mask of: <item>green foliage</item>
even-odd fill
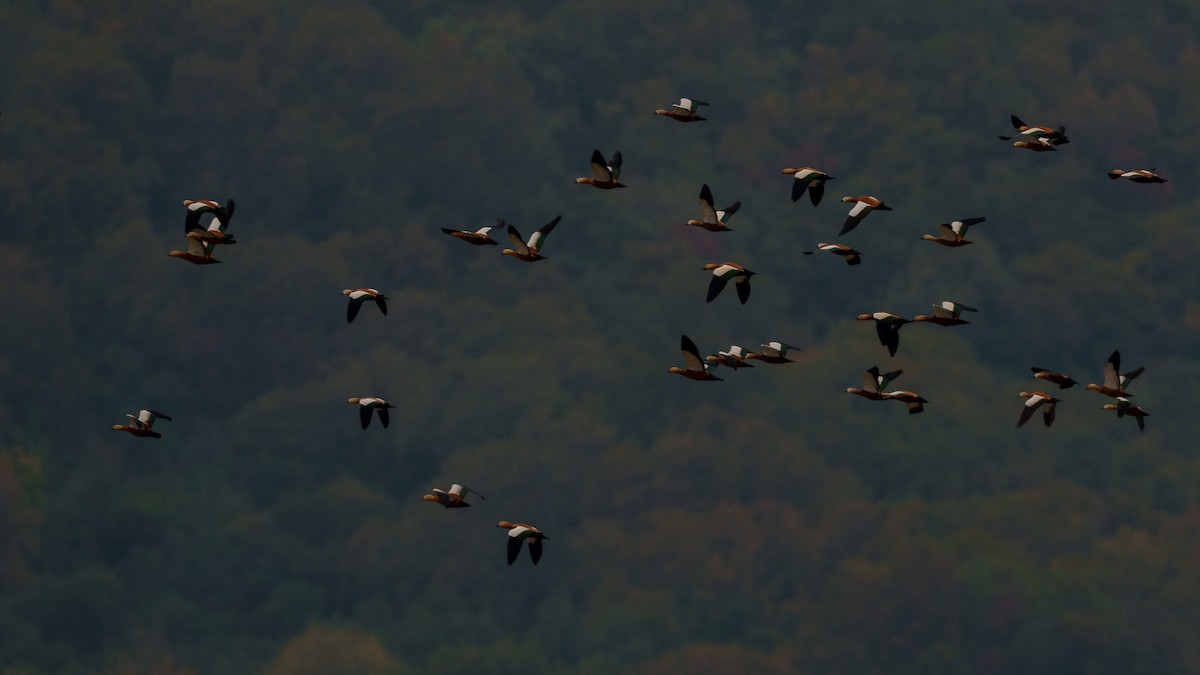
[[[369,675],[397,675],[405,671],[400,662],[383,648],[376,636],[349,628],[328,628],[312,624],[284,646],[270,667],[265,671],[266,675],[300,675],[341,672]]]
[[[1193,426],[1200,315],[1194,157],[1200,150],[1200,11],[1193,4],[929,2],[900,11],[877,0],[818,6],[781,2],[523,3],[316,1],[16,2],[0,7],[0,128],[0,383],[0,672],[178,673],[241,672],[665,672],[1178,673],[1196,670],[1200,464]],[[669,375],[685,333],[707,352],[780,340],[796,346],[791,365],[757,364],[710,385]],[[192,267],[165,254],[182,246],[181,199],[235,197],[239,206],[218,266]],[[532,266],[444,237],[438,228],[476,229],[502,218],[528,234],[561,212],[564,218]],[[1131,389],[1151,414],[1144,435],[1086,389],[1113,348],[1145,372]],[[943,299],[981,308],[966,327],[905,326],[898,355],[890,359],[858,312],[923,313]],[[1065,371],[1082,384],[1061,394],[1056,425],[1014,428],[1032,364]],[[840,195],[877,195],[896,210],[874,214],[843,240],[865,252],[861,267],[800,253],[833,238],[847,211]],[[871,365],[905,371],[894,384],[930,399],[923,415],[845,394]],[[704,302],[705,264],[729,259],[756,269],[753,300]],[[1066,125],[1072,142],[1051,153],[1021,152],[1000,141],[1013,113],[1033,124]],[[549,534],[542,562],[505,565],[501,519],[533,523]],[[723,203],[743,202],[727,234],[685,227],[705,182]],[[575,184],[593,150],[624,153],[623,190],[603,192]],[[834,175],[821,206],[790,202],[784,167],[819,166]],[[920,241],[944,221],[985,215],[963,250]],[[394,404],[391,427],[361,429],[349,396],[380,395]],[[341,290],[365,285],[389,295],[387,317],[368,307],[348,325]],[[166,412],[157,441],[108,431],[143,406]],[[705,123],[682,125],[650,114],[685,95],[709,101]],[[419,497],[458,481],[480,491],[469,509],[443,510]],[[1170,181],[1160,186],[1107,180],[1109,169],[1158,167]]]

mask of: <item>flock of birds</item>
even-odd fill
[[[685,367],[671,367],[669,372],[700,381],[722,380],[712,371],[720,365],[732,369],[751,366],[745,361],[757,359],[783,363],[788,346],[777,341],[762,345],[762,353],[751,352],[738,345],[702,359],[696,344],[685,335],[680,341]],[[900,328],[907,323],[924,322],[945,326],[968,324],[961,314],[979,310],[956,301],[944,300],[934,305],[933,313],[908,319],[887,311],[859,314],[858,320],[874,321],[878,339],[892,357],[898,352]],[[1131,401],[1125,385],[1142,372],[1142,368],[1120,375],[1120,354],[1115,350],[1104,367],[1104,384],[1089,384],[1087,388],[1116,399],[1102,408],[1115,411],[1119,417],[1132,416],[1143,431],[1147,412]],[[893,400],[905,403],[910,414],[922,413],[927,400],[915,392],[901,389],[887,390],[888,384],[903,373],[900,369],[882,374],[876,365],[865,371],[862,387],[848,387],[847,392],[872,400]],[[1011,122],[1018,136],[998,136],[1002,140],[1015,140],[1013,147],[1039,152],[1052,151],[1069,142],[1064,127],[1030,126],[1013,114]],[[736,262],[709,263],[703,268],[712,272],[707,299],[711,303],[731,280],[735,282],[740,302],[746,303],[750,296],[750,278],[757,273]],[[821,203],[826,183],[835,177],[813,167],[785,168],[782,173],[793,176],[791,199],[796,203],[807,193],[814,207]],[[706,183],[700,193],[701,220],[689,220],[687,224],[716,232],[731,230],[725,221],[741,207],[740,201],[716,210],[711,190]],[[921,238],[953,249],[973,243],[965,237],[970,227],[987,220],[983,217],[969,217],[938,225],[938,234],[925,234]],[[871,212],[893,210],[881,199],[868,195],[841,197],[844,203],[853,204],[839,232],[839,238],[857,228]],[[1040,407],[1047,427],[1052,424],[1059,399],[1040,391],[1022,392],[1018,395],[1026,400],[1016,426],[1021,428]],[[842,257],[849,266],[860,265],[863,253],[844,243],[819,242],[814,251],[802,251],[806,256],[823,251]],[[695,111],[705,102],[684,98],[670,110],[659,109],[655,113],[685,122],[704,120]],[[1139,183],[1166,183],[1155,169],[1113,170],[1108,173],[1111,179],[1123,178]],[[1034,366],[1034,377],[1068,388],[1076,383],[1069,376]],[[601,159],[598,152],[593,157],[593,171]],[[614,158],[619,166],[619,152]]]
[[[237,243],[227,229],[236,209],[233,198],[222,205],[213,200],[184,200],[186,251],[172,250],[168,254],[202,266],[221,262],[212,256],[218,247]],[[750,361],[772,364],[789,364],[788,351],[794,348],[780,341],[767,342],[755,353],[737,345],[704,357],[688,335],[680,336],[684,367],[671,367],[668,372],[699,381],[721,381],[714,371],[721,366],[731,370],[753,367]],[[560,214],[531,234],[528,239],[504,220],[475,230],[441,229],[445,234],[475,246],[498,245],[492,231],[505,231],[512,246],[501,253],[529,263],[546,259],[541,252],[549,235],[561,220]],[[968,324],[960,315],[977,309],[949,300],[935,304],[933,314],[905,318],[886,311],[860,314],[857,319],[874,322],[879,341],[893,357],[899,347],[899,331],[904,324],[925,322],[945,326]],[[1102,408],[1134,418],[1143,431],[1148,413],[1130,400],[1126,387],[1145,367],[1120,374],[1120,353],[1114,350],[1103,368],[1103,384],[1089,384],[1087,388],[1115,400]],[[913,391],[887,388],[903,371],[880,372],[877,365],[865,371],[862,387],[850,387],[845,391],[873,401],[893,400],[905,403],[910,414],[921,413],[928,401]],[[752,271],[742,264],[729,261],[705,264],[703,270],[711,272],[706,301],[713,302],[732,280],[740,303],[750,300]],[[1038,152],[1052,151],[1069,142],[1064,127],[1028,126],[1014,115],[1011,120],[1017,136],[998,136],[1003,140],[1015,140],[1012,146]],[[496,526],[508,530],[507,563],[514,564],[525,540],[535,566],[542,557],[542,541],[549,538],[534,525],[502,521]],[[821,204],[826,183],[836,178],[814,167],[786,168],[781,173],[792,176],[791,200],[796,203],[807,193],[813,206]],[[704,183],[699,194],[700,219],[690,219],[685,224],[713,232],[731,231],[726,222],[740,209],[741,201],[717,210],[710,187]],[[576,178],[576,183],[606,190],[626,187],[619,181],[623,156],[618,150],[607,161],[599,150],[592,150],[591,176]],[[883,200],[869,195],[841,197],[843,203],[853,204],[837,236],[843,236],[858,227],[871,212],[892,210]],[[938,225],[938,235],[925,234],[922,239],[952,248],[968,245],[967,231],[986,218],[973,216]],[[1040,408],[1046,426],[1052,425],[1059,399],[1042,391],[1023,391],[1018,395],[1025,400],[1016,427],[1022,427]],[[366,430],[375,416],[385,429],[390,423],[389,409],[395,407],[379,396],[349,397],[348,403],[358,406],[361,427]],[[136,414],[127,414],[130,423],[111,427],[140,437],[160,438],[162,434],[154,430],[156,419],[171,420],[168,415],[144,408]],[[363,304],[372,301],[384,316],[387,312],[387,297],[375,288],[343,289],[347,299],[347,322],[354,322]],[[654,113],[684,123],[704,121],[697,111],[708,102],[683,97],[669,109],[657,109]],[[434,489],[422,498],[450,509],[472,506],[465,500],[472,491],[457,482],[448,490]],[[819,242],[814,251],[802,251],[806,256],[822,251],[842,257],[849,266],[861,264],[862,253],[843,243]],[[1165,183],[1154,169],[1113,170],[1107,175],[1140,183]],[[1065,374],[1033,366],[1034,378],[1068,389],[1078,382]],[[203,216],[211,216],[206,225],[201,223]]]

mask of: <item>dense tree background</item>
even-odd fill
[[[1200,237],[1194,221],[1200,140],[1200,6],[1194,3],[929,1],[924,3],[675,2],[301,2],[9,0],[0,11],[0,448],[0,673],[354,673],[441,672],[1177,673],[1200,672],[1200,466],[1192,384],[1200,377]],[[1056,425],[1013,429],[1033,364],[1095,382],[1112,349],[1146,370],[1133,389],[1150,416],[1144,435],[1081,386],[1064,392]],[[781,339],[800,348],[795,364],[729,373],[712,385],[667,375],[684,332],[708,351]],[[165,255],[181,245],[182,198],[238,199],[224,265],[197,268]],[[528,233],[561,212],[544,261],[531,266],[445,238],[439,227],[476,228],[502,217]],[[892,360],[857,313],[884,310],[911,316],[946,298],[981,308],[968,327],[907,326]],[[874,194],[894,206],[841,239],[866,253],[861,267],[799,252],[833,239],[847,212],[840,195]],[[906,371],[897,384],[931,400],[924,415],[843,394],[873,364]],[[706,305],[704,262],[739,260],[760,273],[749,305],[724,296]],[[1073,141],[1055,153],[1027,153],[997,140],[1014,112],[1030,123],[1065,124]],[[551,535],[542,564],[505,566],[501,518],[534,523]],[[602,192],[574,184],[593,149],[624,152],[626,190]],[[703,182],[721,204],[742,200],[730,234],[687,229]],[[821,207],[791,203],[784,167],[810,165],[834,174]],[[941,222],[982,214],[972,246],[952,251],[919,240]],[[347,396],[381,395],[398,404],[390,429],[359,429]],[[107,431],[141,406],[169,412],[158,442]],[[341,288],[377,286],[392,298],[387,318],[368,307],[347,326]],[[456,481],[485,493],[470,510],[442,511],[419,497]],[[706,123],[683,125],[650,114],[685,94],[710,101]],[[1156,167],[1171,181],[1161,186],[1109,181],[1108,169]]]

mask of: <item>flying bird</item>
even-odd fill
[[[890,381],[901,375],[903,371],[897,370],[881,374],[877,365],[864,372],[863,386],[861,388],[851,387],[847,388],[846,392],[872,400],[883,400],[883,393]]]
[[[1042,379],[1058,385],[1062,390],[1074,386],[1077,382],[1065,374],[1038,367],[1030,367],[1036,379]]]
[[[690,98],[682,97],[678,103],[672,105],[672,110],[662,109],[655,110],[655,115],[666,116],[683,123],[698,121],[703,121],[707,118],[702,117],[697,114],[697,106],[709,106],[707,102],[702,101]]]
[[[457,230],[446,228],[440,228],[443,232],[450,236],[473,245],[498,245],[498,242],[491,238],[490,233],[492,229],[504,229],[506,222],[498,219],[494,225],[485,226],[474,231],[466,230]]]
[[[912,321],[887,312],[877,312],[869,314],[860,314],[857,320],[874,320],[880,343],[887,348],[890,356],[895,356],[898,346],[900,327]]]
[[[892,208],[873,196],[844,196],[841,201],[854,204],[838,236],[843,235],[857,227],[868,214],[874,210],[892,210]]]
[[[756,273],[738,264],[730,262],[720,263],[712,263],[706,264],[703,269],[712,272],[713,277],[710,283],[706,301],[711,302],[718,296],[730,280],[734,280],[740,302],[745,305],[750,295],[751,287],[748,279]]]
[[[733,370],[740,368],[752,368],[753,364],[745,363],[750,354],[740,346],[732,344],[728,351],[720,351],[715,355],[710,355],[706,357],[706,361],[712,364],[725,366]]]
[[[723,220],[731,216],[740,208],[741,202],[737,201],[717,211],[714,207],[712,194],[708,185],[704,184],[700,193],[699,200],[701,219],[691,219],[687,221],[687,225],[700,227],[710,231],[730,231]]]
[[[172,250],[168,252],[170,256],[180,258],[197,265],[203,265],[220,263],[220,261],[212,257],[214,243],[202,240],[196,237],[186,236],[187,251]]]
[[[983,216],[973,218],[966,218],[938,225],[938,236],[927,234],[922,236],[923,240],[932,241],[950,247],[958,247],[974,243],[965,239],[966,231],[973,225],[986,220]]]
[[[1145,370],[1143,366],[1123,374],[1119,374],[1120,366],[1120,357],[1119,350],[1115,350],[1110,356],[1103,369],[1104,379],[1103,384],[1089,383],[1087,388],[1111,397],[1132,397],[1125,390],[1128,384]]]
[[[793,361],[785,356],[791,347],[784,343],[777,341],[772,341],[768,343],[760,345],[761,351],[757,353],[748,353],[746,356],[747,359],[759,360],[765,363],[774,364],[792,363]]]
[[[836,179],[824,172],[811,167],[802,167],[800,168],[785,168],[781,173],[793,175],[794,179],[792,183],[791,198],[793,202],[799,201],[807,190],[809,194],[811,202],[814,206],[818,206],[822,198],[826,181]]]
[[[472,506],[464,500],[473,491],[460,484],[454,483],[447,492],[437,488],[432,489],[432,493],[423,496],[423,500],[438,503],[447,509],[454,508],[466,508]],[[487,499],[477,492],[473,492],[482,499]]]
[[[367,428],[371,421],[373,412],[377,414],[381,423],[385,429],[388,427],[390,420],[389,409],[395,407],[379,397],[353,397],[348,399],[348,403],[353,404],[357,404],[359,408],[360,422],[363,429]]]
[[[945,326],[950,326],[966,324],[969,322],[960,318],[960,314],[964,311],[976,312],[977,309],[958,303],[951,301],[944,301],[933,305],[934,309],[934,315],[918,315],[913,317],[913,322],[927,322]]]
[[[1140,431],[1144,432],[1145,426],[1145,422],[1144,418],[1150,414],[1123,396],[1117,398],[1117,404],[1110,403],[1103,406],[1104,410],[1115,410],[1118,417],[1131,416],[1135,418]]]
[[[348,297],[347,316],[347,322],[353,322],[364,302],[371,301],[375,302],[382,314],[387,315],[386,296],[375,289],[371,288],[361,288],[357,289],[346,289],[341,292]]]
[[[1020,428],[1033,416],[1038,408],[1042,409],[1045,426],[1050,427],[1054,421],[1056,412],[1056,405],[1060,400],[1042,392],[1029,392],[1021,391],[1018,396],[1026,399],[1023,405],[1022,411],[1016,426]]]
[[[226,231],[235,209],[235,202],[230,198],[225,206],[220,206],[215,200],[184,200],[183,204],[187,210],[185,218],[185,236],[197,239],[210,244],[220,244],[229,245],[237,243],[235,238]],[[205,214],[214,215],[207,227],[200,226],[200,217]]]
[[[1038,152],[1056,151],[1056,147],[1049,141],[1044,138],[1035,138],[1031,140],[1018,140],[1013,143],[1013,147],[1025,149]]]
[[[817,246],[817,251],[801,251],[805,255],[811,255],[818,251],[825,251],[843,257],[847,264],[852,266],[860,264],[862,253],[846,245],[838,243],[830,243],[820,242]]]
[[[173,420],[170,416],[163,413],[147,409],[141,409],[137,415],[126,413],[131,422],[126,425],[113,425],[112,430],[129,432],[133,436],[159,438],[163,435],[152,430],[156,419]]]
[[[711,374],[709,365],[700,357],[698,349],[693,341],[685,335],[681,335],[681,349],[686,368],[680,368],[676,366],[671,367],[667,372],[681,375],[690,379],[702,381],[719,381],[723,379]]]
[[[601,189],[625,188],[624,184],[618,182],[622,161],[621,153],[617,151],[610,160],[606,162],[598,150],[593,150],[591,161],[592,177],[581,177],[576,179],[576,184],[588,184]]]
[[[894,390],[896,391],[884,392],[880,395],[882,400],[897,400],[905,403],[909,414],[917,414],[924,411],[924,405],[928,401],[914,392],[906,390]]]
[[[1013,126],[1018,132],[1022,139],[1029,141],[1036,141],[1055,146],[1068,143],[1069,139],[1065,134],[1065,127],[1061,126],[1056,130],[1046,126],[1031,126],[1024,124],[1017,116],[1013,115],[1010,118]],[[1012,140],[1014,136],[998,136],[1002,140]]]
[[[540,249],[544,241],[562,218],[560,214],[532,234],[527,242],[523,240],[519,231],[509,223],[507,231],[508,236],[514,248],[506,248],[502,251],[502,255],[509,255],[526,262],[532,262],[545,259],[540,253]]]
[[[1114,169],[1108,173],[1109,178],[1114,180],[1124,178],[1137,183],[1163,183],[1168,182],[1157,174],[1155,168],[1147,169],[1130,170]]]
[[[496,527],[508,529],[507,559],[509,566],[513,564],[519,555],[523,541],[529,540],[528,550],[534,565],[539,563],[543,550],[542,541],[550,538],[537,528],[531,525],[522,523],[511,523],[507,521],[500,521]]]

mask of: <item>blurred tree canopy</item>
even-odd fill
[[[0,675],[31,673],[633,672],[1183,673],[1200,671],[1200,471],[1190,383],[1200,377],[1200,237],[1194,225],[1200,123],[1200,6],[1188,3],[933,1],[899,10],[879,0],[817,6],[785,2],[519,3],[228,0],[87,2],[14,0],[0,7],[0,312]],[[1013,429],[1035,364],[1095,382],[1110,351],[1147,370],[1131,387],[1150,414],[1144,435],[1081,386],[1062,392],[1056,425]],[[782,339],[797,363],[730,372],[712,386],[670,376],[684,333],[706,352]],[[165,255],[181,245],[182,199],[235,197],[239,205],[217,267],[191,267]],[[446,238],[439,228],[474,229],[503,218],[527,235],[559,213],[564,217],[533,266]],[[885,310],[910,317],[947,298],[980,308],[967,327],[907,326],[892,360],[855,314]],[[832,238],[847,214],[840,195],[877,195],[895,211],[873,215],[843,240],[865,253],[861,267],[800,253]],[[844,395],[876,363],[931,401],[922,415]],[[704,262],[739,261],[758,272],[752,302],[704,301]],[[550,534],[542,564],[505,566],[501,519],[531,522]],[[1030,124],[1065,125],[1072,142],[1051,153],[1027,153],[999,140],[1014,113]],[[687,229],[703,183],[725,203],[743,201],[729,234]],[[624,153],[623,191],[603,192],[576,185],[593,150]],[[790,202],[784,167],[817,166],[835,176],[820,207]],[[393,401],[392,427],[361,430],[347,397],[373,395]],[[344,322],[344,287],[385,291],[391,311]],[[144,406],[169,413],[157,441],[107,430]],[[962,250],[921,242],[940,222],[985,215]],[[456,481],[483,492],[470,509],[443,511],[420,496]],[[681,125],[651,114],[686,95],[710,102],[704,123]],[[1169,181],[1159,186],[1108,180],[1108,170],[1157,167]]]

